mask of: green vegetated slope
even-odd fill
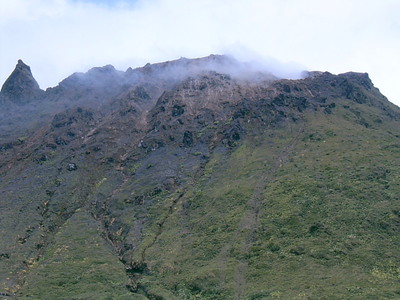
[[[46,250],[40,262],[32,265],[19,299],[133,299],[125,287],[126,283],[125,273],[122,265],[113,254],[112,249],[99,234],[99,225],[87,212],[77,211],[60,229],[55,236],[53,244]]]
[[[140,297],[154,299],[355,299],[397,298],[400,292],[398,285],[400,273],[399,259],[400,253],[398,230],[400,222],[399,183],[399,131],[397,123],[382,117],[376,109],[353,103],[341,102],[332,115],[308,111],[300,121],[289,121],[277,128],[266,128],[261,135],[250,135],[231,152],[215,151],[199,175],[178,191],[158,195],[157,202],[147,208],[143,237],[133,254],[131,276],[135,280],[136,292],[127,293],[124,268],[115,258],[96,232],[94,220],[80,212],[69,219],[55,238],[54,244],[31,270],[21,294],[39,299],[63,298],[68,299],[106,299],[112,295],[111,299]],[[128,204],[118,210],[128,212],[124,223],[135,222]],[[356,124],[360,113],[369,125]]]
[[[303,122],[285,124],[282,128],[265,131],[264,135],[251,137],[225,158],[215,155],[205,169],[205,173],[176,204],[170,217],[164,222],[156,241],[146,251],[147,268],[138,283],[148,294],[168,299],[171,290],[178,299],[368,299],[399,297],[399,221],[399,138],[397,124],[387,119],[376,122],[377,111],[350,104],[352,109],[361,113],[371,125],[368,129],[363,125],[355,125],[356,118],[347,105],[337,108],[336,114],[307,113]],[[149,235],[154,234],[159,228],[149,228]]]

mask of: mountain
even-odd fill
[[[36,88],[26,67],[17,67],[1,90],[0,126],[0,209],[0,295],[5,299],[358,299],[394,299],[399,297],[400,225],[400,109],[388,101],[373,84],[367,74],[352,72],[336,75],[325,72],[306,72],[301,80],[281,79],[256,67],[225,56],[212,55],[204,58],[176,60],[118,72],[113,66],[94,68],[85,73],[75,73],[53,88],[41,91]]]

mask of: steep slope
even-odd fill
[[[2,148],[0,187],[2,216],[0,225],[0,271],[0,291],[5,298],[32,299],[213,299],[389,299],[398,297],[400,242],[397,232],[400,221],[399,183],[400,171],[400,110],[379,93],[366,74],[352,73],[336,75],[314,71],[302,80],[280,80],[224,57],[212,56],[195,60],[184,59],[120,72],[109,66],[73,76],[46,92],[41,103],[63,103],[63,109],[46,111],[47,117],[25,138],[9,133],[10,146]]]

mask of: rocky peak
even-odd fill
[[[42,91],[33,76],[30,67],[24,63],[20,58],[14,70],[5,82],[2,87],[1,92],[6,101],[7,100],[20,104],[27,102],[36,98],[40,95]]]
[[[373,84],[368,74],[369,73],[346,72],[348,73],[339,74],[339,76],[352,80],[361,86],[369,90],[373,87]]]

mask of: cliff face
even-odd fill
[[[1,136],[0,184],[2,217],[0,221],[0,271],[0,291],[8,297],[47,299],[75,298],[152,299],[285,299],[325,297],[331,299],[396,297],[400,250],[397,231],[400,223],[399,178],[400,152],[399,109],[388,101],[373,85],[367,74],[351,73],[337,75],[313,71],[300,81],[279,79],[223,56],[211,56],[194,60],[183,59],[120,72],[110,66],[95,68],[84,74],[76,73],[45,92],[41,92],[31,79],[30,90],[19,97],[14,74],[28,71],[14,71],[3,87],[1,96],[14,101],[4,101],[0,124]],[[25,92],[28,79],[21,80]]]

